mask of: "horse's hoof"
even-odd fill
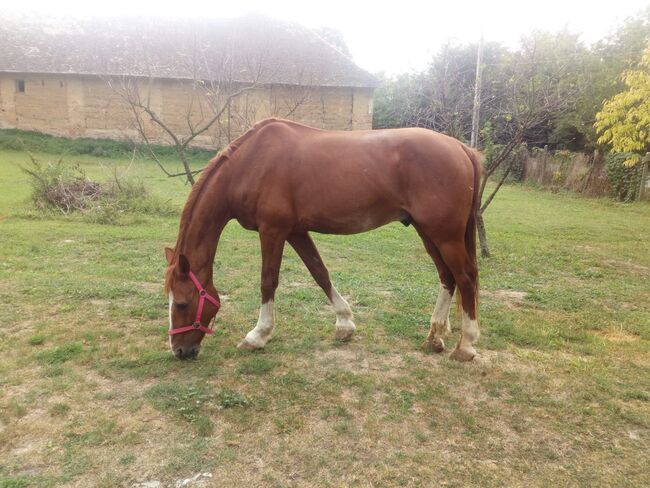
[[[423,350],[427,353],[440,353],[444,351],[445,347],[443,340],[438,338],[439,339],[428,340],[424,341],[422,345]]]
[[[451,359],[462,362],[468,362],[472,360],[477,354],[475,350],[471,347],[467,348],[457,348],[449,355]]]
[[[352,337],[356,329],[352,328],[342,328],[340,329],[336,329],[336,333],[335,336],[336,340],[344,342],[347,341],[351,340]]]
[[[241,350],[253,351],[262,348],[247,341],[247,339],[243,339],[238,345],[237,348]]]

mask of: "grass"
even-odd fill
[[[68,139],[70,138],[52,136],[38,132],[15,129],[0,129],[0,149],[6,150],[39,152],[58,155],[91,156],[109,158],[119,158],[130,157],[135,150],[145,154],[148,150],[139,146],[128,140],[119,141],[108,139],[82,138]],[[187,157],[193,160],[208,161],[212,156],[214,151],[198,148],[188,148]],[[152,149],[160,157],[173,157],[177,154],[173,146],[152,145]]]
[[[245,353],[234,348],[257,319],[259,260],[258,236],[231,224],[223,234],[215,264],[215,280],[224,302],[214,337],[207,339],[199,359],[180,363],[168,351],[166,332],[167,298],[162,294],[163,246],[175,242],[179,216],[145,216],[127,225],[105,225],[63,217],[37,217],[27,211],[29,186],[18,166],[29,161],[24,152],[0,149],[0,486],[130,486],[139,481],[159,480],[167,486],[200,473],[209,473],[224,486],[549,486],[648,486],[650,475],[643,461],[650,446],[650,207],[548,193],[524,187],[505,186],[486,215],[494,258],[481,261],[481,322],[480,357],[471,364],[457,364],[444,355],[424,355],[418,348],[426,333],[437,287],[435,272],[413,229],[396,224],[359,236],[314,236],[339,290],[350,298],[359,332],[349,344],[334,341],[334,314],[295,254],[287,247],[276,302],[278,323],[274,338],[263,352]],[[67,156],[98,180],[117,168],[145,181],[155,195],[168,199],[179,212],[189,190],[181,181],[164,177],[151,162],[83,154]],[[41,160],[56,159],[57,154],[36,153]],[[458,333],[458,321],[452,317],[455,338]]]

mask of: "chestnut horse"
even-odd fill
[[[262,254],[261,287],[261,306],[257,323],[237,347],[249,350],[263,348],[270,338],[274,325],[274,299],[285,241],[293,247],[333,306],[336,316],[336,339],[348,340],[355,330],[350,306],[331,283],[328,272],[308,232],[350,234],[365,232],[395,221],[413,225],[436,266],[440,280],[440,288],[431,321],[431,329],[424,344],[425,350],[439,352],[444,350],[443,336],[450,332],[449,311],[453,293],[457,288],[462,308],[462,336],[451,357],[463,361],[470,361],[476,354],[473,345],[479,334],[477,318],[478,275],[475,244],[477,201],[481,165],[477,154],[456,139],[421,128],[362,131],[330,131],[317,129],[286,120],[269,119],[259,122],[211,160],[192,189],[182,214],[177,242],[174,249],[167,248],[166,290],[169,296],[170,346],[178,358],[195,357],[211,320],[219,309],[218,295],[213,283],[213,263],[220,234],[229,220],[235,219],[246,229],[259,232]]]

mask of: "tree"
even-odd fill
[[[377,129],[415,126],[423,126],[423,111],[421,107],[424,88],[424,80],[422,74],[403,74],[393,78],[385,78],[374,94],[373,128]]]
[[[602,106],[603,100],[609,99],[624,88],[620,74],[638,65],[647,41],[650,36],[650,7],[647,7],[636,15],[625,20],[612,34],[588,48],[577,42],[573,48],[581,55],[573,57],[575,69],[572,71],[571,78],[580,88],[573,107],[553,121],[553,131],[548,142],[551,146],[575,150],[592,151],[598,148],[598,135],[594,127],[594,119]],[[572,47],[567,42],[567,47]]]
[[[277,88],[269,83],[275,79],[280,68],[279,53],[271,49],[272,37],[263,32],[259,38],[251,38],[244,44],[235,42],[227,32],[215,48],[203,32],[198,32],[192,37],[181,37],[174,57],[175,69],[185,75],[172,85],[155,76],[141,77],[125,76],[104,78],[108,85],[122,100],[131,117],[133,128],[151,157],[168,177],[183,176],[191,185],[195,182],[194,175],[202,170],[191,170],[187,154],[192,145],[219,146],[224,141],[229,142],[252,126],[261,116],[289,117],[310,98],[314,85],[312,73],[306,69],[295,73],[295,84]],[[148,73],[164,73],[168,59],[155,56],[157,48],[142,40],[138,58]],[[155,144],[163,143],[174,147],[183,166],[182,173],[174,173],[168,170],[156,154]],[[163,103],[162,87],[173,92],[173,107],[167,109]],[[255,91],[262,86],[271,91],[271,97],[265,92],[263,97]],[[263,98],[264,113],[259,110],[260,98]]]
[[[650,151],[650,41],[648,43],[641,61],[636,68],[625,72],[621,77],[626,89],[605,102],[601,110],[596,116],[595,127],[601,135],[597,142],[610,146],[613,152],[624,153],[631,153],[625,162],[627,166],[634,166],[641,161],[641,154]]]
[[[522,39],[521,48],[510,57],[504,68],[505,81],[499,97],[492,100],[490,119],[486,120],[482,133],[486,150],[485,170],[479,190],[479,199],[481,203],[477,219],[477,223],[481,253],[485,258],[490,255],[483,215],[493,200],[512,170],[516,153],[522,144],[536,144],[547,139],[552,121],[571,107],[578,89],[574,84],[564,82],[566,75],[572,68],[572,59],[557,54],[564,39],[562,33],[555,35],[541,32],[537,32]],[[488,196],[484,199],[484,193],[490,178],[497,175],[500,170],[500,176],[496,184]]]
[[[243,93],[256,87],[256,83],[238,85],[233,83],[211,82],[194,79],[186,84],[186,112],[184,116],[187,125],[182,130],[178,130],[164,119],[152,102],[152,85],[156,82],[151,78],[144,80],[132,77],[124,77],[117,79],[107,79],[107,83],[123,100],[131,110],[134,127],[152,158],[168,177],[184,176],[191,185],[195,183],[194,175],[200,171],[191,169],[187,156],[187,152],[192,142],[211,128],[231,106],[231,102]],[[175,148],[184,169],[183,173],[170,173],[155,153],[152,137],[155,132],[162,132],[163,138]]]
[[[454,136],[462,140],[469,140],[471,128],[471,119],[476,63],[477,45],[458,45],[450,42],[444,45],[434,57],[426,70],[420,73],[408,74],[385,80],[375,93],[375,106],[373,124],[374,128],[383,128],[409,126],[425,127]],[[481,91],[481,99],[485,101],[485,110],[489,112],[492,101],[498,98],[503,82],[500,71],[509,52],[497,43],[485,43],[483,50],[483,81]]]
[[[564,31],[556,34],[537,32],[522,39],[521,47],[513,52],[496,43],[485,43],[482,56],[481,111],[480,116],[481,138],[478,144],[486,149],[485,170],[479,190],[481,204],[478,219],[479,238],[483,256],[489,256],[489,250],[483,216],[512,170],[514,158],[520,145],[543,145],[548,144],[554,121],[574,106],[579,87],[575,81],[578,61],[584,49],[577,49],[577,37]],[[470,139],[476,67],[477,45],[460,46],[449,43],[438,52],[425,72],[402,76],[385,82],[377,92],[374,127],[420,126],[446,133],[466,142]],[[498,175],[499,179],[488,195],[484,195],[488,182]]]

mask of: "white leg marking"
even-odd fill
[[[339,293],[333,285],[331,291],[332,298],[331,302],[334,308],[337,317],[336,322],[336,335],[337,339],[342,340],[349,339],[356,329],[356,327],[352,319],[352,312],[348,303]]]
[[[463,310],[462,317],[462,333],[461,340],[458,346],[463,349],[468,348],[473,349],[472,344],[478,339],[480,334],[477,320],[471,319],[467,313]]]
[[[449,314],[452,297],[451,292],[441,283],[433,314],[431,318],[431,327],[432,331],[436,337],[440,337],[451,332],[449,320]]]
[[[450,357],[460,361],[471,361],[477,354],[473,346],[473,344],[479,336],[479,330],[477,321],[470,318],[467,313],[463,310],[462,319],[462,334],[461,339],[456,348],[452,353]]]
[[[274,315],[273,300],[270,300],[262,305],[260,309],[258,321],[255,327],[245,336],[245,341],[256,348],[263,348],[270,338],[274,325]]]

